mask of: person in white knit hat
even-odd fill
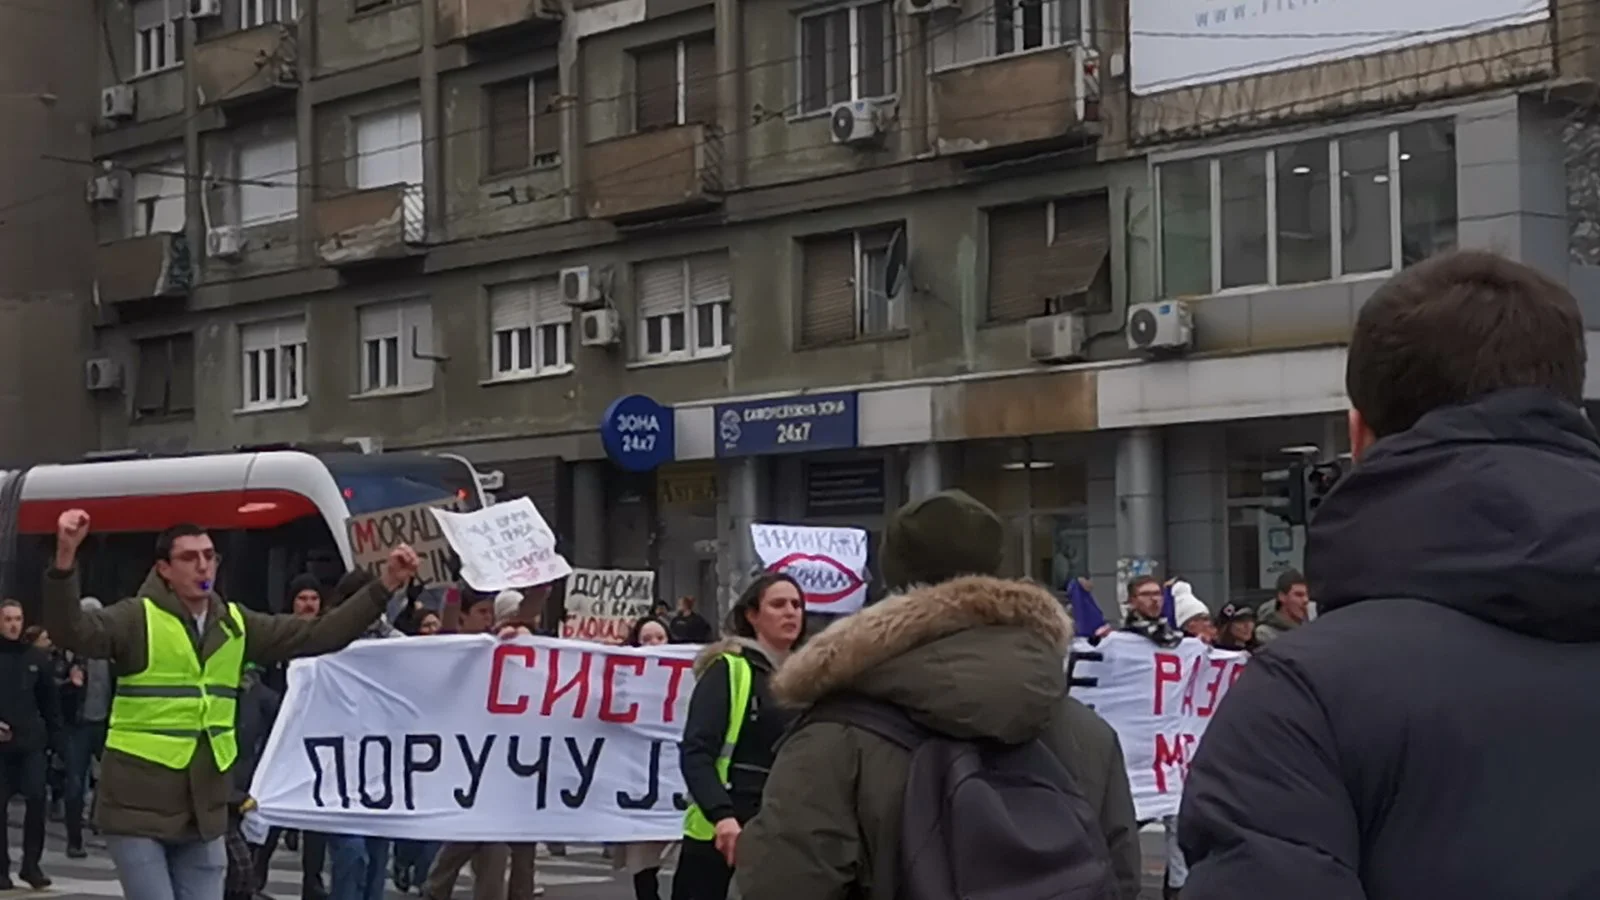
[[[1209,608],[1195,595],[1192,587],[1187,581],[1177,580],[1172,583],[1171,588],[1174,604],[1174,618],[1180,630],[1187,636],[1199,638],[1209,645],[1215,639],[1216,631]]]

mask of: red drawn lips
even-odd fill
[[[823,555],[797,552],[785,556],[768,568],[774,571],[782,571],[796,578],[806,593],[807,606],[824,606],[842,601],[866,585],[860,575],[832,558]]]

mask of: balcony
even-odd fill
[[[649,218],[695,211],[716,206],[721,200],[721,141],[715,126],[689,124],[621,136],[588,144],[585,163],[589,176],[584,186],[588,215],[594,219],[623,220]]]
[[[413,256],[422,251],[426,236],[424,195],[422,185],[397,184],[389,186],[359,190],[316,201],[313,206],[316,248],[319,258],[327,265],[340,267]]]
[[[562,18],[556,0],[438,0],[436,38],[440,44],[458,41],[469,41],[510,36],[518,29],[556,23]]]
[[[258,99],[265,95],[298,89],[295,30],[292,25],[273,23],[230,33],[196,44],[193,63],[196,86],[202,105],[229,104]]]
[[[97,248],[94,263],[98,299],[103,305],[108,305],[155,298],[184,296],[189,292],[193,278],[193,270],[185,236],[181,233],[156,233],[102,244]]]
[[[1095,52],[1074,44],[998,57],[933,74],[933,106],[938,124],[937,152],[948,155],[977,154],[1098,138],[1101,129],[1098,120],[1098,61]],[[1028,98],[1020,111],[1017,98]]]

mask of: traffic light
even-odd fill
[[[1281,518],[1291,526],[1307,524],[1309,516],[1306,472],[1308,467],[1305,462],[1297,460],[1284,469],[1264,472],[1262,476],[1263,485],[1271,492],[1265,505],[1265,509]]]
[[[1308,465],[1304,468],[1306,508],[1306,520],[1309,521],[1316,513],[1324,499],[1343,475],[1342,466],[1336,461]]]

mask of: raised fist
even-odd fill
[[[416,575],[420,566],[419,556],[409,545],[401,544],[393,549],[385,562],[382,579],[385,585],[392,591],[404,586]]]
[[[88,533],[90,526],[90,515],[81,509],[69,509],[59,516],[57,525],[56,566],[60,571],[72,568],[78,550]]]

